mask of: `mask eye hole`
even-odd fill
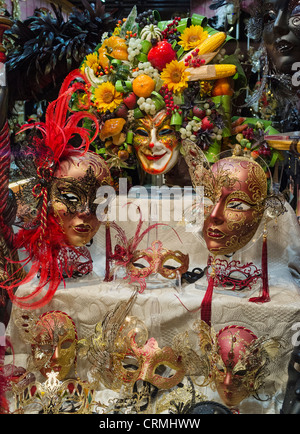
[[[138,370],[139,368],[139,363],[137,359],[133,357],[129,356],[122,360],[122,365],[125,370],[133,372]]]
[[[63,342],[62,341],[61,348],[62,349],[69,349],[71,346],[73,342],[72,340],[67,340]]]
[[[170,128],[165,128],[161,129],[158,133],[159,136],[169,135],[173,133],[174,131]]]
[[[79,199],[74,193],[70,192],[61,191],[60,194],[61,198],[68,202],[73,203],[75,204],[79,202]]]
[[[53,346],[50,344],[43,344],[38,346],[39,350],[39,351],[45,354],[49,354],[53,352]]]
[[[173,377],[176,373],[177,371],[173,369],[166,365],[162,364],[161,364],[156,367],[154,374],[164,378],[168,378]]]
[[[235,373],[236,376],[241,376],[239,377],[245,376],[247,371],[245,370],[240,370]]]
[[[251,207],[250,205],[242,201],[238,200],[231,200],[227,205],[227,209],[230,209],[236,211],[247,211],[252,208]]]
[[[135,134],[145,137],[149,137],[149,134],[145,129],[139,128],[135,131]]]
[[[145,258],[141,257],[142,258],[137,258],[133,264],[136,268],[149,268],[150,264]]]

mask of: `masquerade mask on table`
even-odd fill
[[[64,380],[73,366],[75,366],[76,356],[76,347],[78,338],[75,324],[70,316],[63,312],[57,311],[52,311],[46,312],[37,318],[32,312],[14,311],[15,318],[14,319],[23,340],[31,345],[32,353],[28,360],[28,371],[39,370],[44,377],[48,376],[46,375],[53,371],[57,374],[57,380]]]
[[[113,222],[107,224],[107,239],[110,239],[110,229],[114,229],[118,240],[113,253],[111,247],[111,241],[107,242],[107,257],[109,262],[114,261],[116,267],[121,266],[125,267],[126,273],[125,279],[129,278],[131,283],[138,282],[140,286],[140,293],[144,291],[146,287],[146,278],[152,274],[158,273],[163,277],[169,279],[174,279],[183,274],[188,270],[189,264],[189,256],[184,254],[178,250],[174,251],[168,250],[162,246],[161,241],[154,241],[151,246],[143,250],[138,250],[138,245],[149,232],[161,225],[166,225],[158,223],[148,226],[148,228],[141,232],[143,222],[141,212],[139,207],[137,207],[140,217],[134,236],[128,240],[125,231],[117,224]],[[177,266],[168,267],[168,260],[175,261]],[[112,279],[110,271],[108,269],[105,279],[108,280]]]
[[[100,156],[88,151],[89,145],[94,139],[98,132],[97,118],[89,112],[89,100],[83,76],[79,71],[74,71],[64,80],[58,99],[49,104],[46,112],[45,121],[24,125],[21,131],[26,131],[35,128],[35,132],[24,144],[16,155],[16,159],[21,171],[30,180],[19,196],[20,205],[30,200],[36,205],[36,213],[29,217],[25,208],[25,216],[18,214],[21,228],[14,238],[14,249],[24,249],[28,256],[23,262],[23,267],[31,263],[31,267],[25,279],[18,279],[13,275],[8,279],[6,288],[13,302],[23,308],[37,308],[49,302],[62,280],[76,273],[83,274],[92,271],[92,261],[88,251],[84,245],[89,242],[99,226],[95,213],[94,200],[97,188],[102,184],[110,183],[110,174],[105,162]],[[24,297],[19,297],[13,293],[15,288],[30,281],[39,274],[39,284],[32,293]],[[72,112],[69,106],[70,100],[76,94],[79,99],[85,97],[84,111]],[[95,135],[80,125],[83,120],[95,122]],[[47,284],[49,284],[47,291],[39,300],[35,299]]]
[[[209,202],[208,206],[204,205],[203,238],[208,249],[214,258],[218,255],[230,255],[246,247],[257,231],[264,215],[265,215],[265,225],[263,233],[262,262],[262,276],[263,288],[261,297],[252,297],[249,301],[262,302],[269,301],[268,273],[267,268],[267,231],[266,227],[267,221],[276,218],[285,212],[284,201],[278,196],[268,194],[268,185],[266,175],[262,167],[248,155],[240,155],[241,151],[238,146],[233,150],[233,155],[220,159],[210,167],[203,154],[191,141],[185,141],[183,145],[185,150],[185,157],[194,187],[202,186],[204,190],[204,196]],[[215,283],[216,271],[215,265],[212,261],[212,271],[210,275],[208,288],[202,302],[201,313],[203,319],[210,323],[212,294]]]
[[[58,372],[52,371],[47,373],[47,380],[43,383],[36,381],[28,386],[21,387],[17,384],[13,385],[12,389],[14,393],[16,404],[16,409],[26,414],[27,410],[29,413],[56,414],[86,414],[91,413],[92,409],[93,397],[94,392],[88,383],[84,383],[78,380],[66,380],[62,382],[58,380]]]
[[[125,21],[115,29],[114,35],[102,40],[101,46],[93,53],[86,56],[81,68],[91,85],[93,109],[100,119],[101,128],[99,150],[104,156],[110,167],[125,168],[132,167],[134,163],[133,150],[143,171],[153,175],[165,174],[177,163],[181,139],[190,136],[210,157],[220,146],[222,135],[225,131],[232,93],[217,95],[213,92],[219,78],[234,77],[237,67],[231,64],[225,65],[218,62],[217,54],[226,41],[226,33],[218,32],[207,24],[207,19],[194,13],[190,19],[175,18],[172,22],[160,21],[158,11],[149,11],[147,17],[139,15],[135,6]]]
[[[211,365],[211,377],[212,385],[218,392],[225,405],[232,407],[238,406],[242,400],[257,393],[262,386],[265,379],[269,373],[267,368],[270,363],[278,354],[279,349],[281,345],[279,338],[273,338],[265,337],[257,338],[253,332],[243,327],[234,325],[225,327],[217,333],[204,322],[195,323],[195,328],[199,333],[199,342],[201,350],[208,355]]]
[[[187,375],[208,375],[208,367],[206,361],[196,354],[190,346],[186,334],[178,335],[174,338],[173,345],[160,348],[155,338],[148,338],[148,331],[143,321],[128,314],[136,297],[136,293],[126,302],[120,302],[115,309],[109,312],[103,322],[97,324],[94,335],[90,338],[79,341],[79,355],[87,357],[92,365],[92,374],[95,380],[101,382],[108,388],[118,390],[124,385],[131,388],[140,379],[159,389],[170,389],[175,386]]]

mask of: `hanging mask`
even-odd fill
[[[294,74],[295,70],[292,66],[297,62],[299,62],[300,54],[300,4],[299,0],[271,0],[263,4],[263,24],[264,22],[263,38],[267,51],[269,60],[277,72],[280,73],[290,75]]]
[[[138,159],[143,170],[148,173],[154,175],[160,175],[169,171],[178,161],[180,144],[174,127],[170,125],[170,118],[166,113],[166,111],[162,110],[152,117],[149,115],[143,118],[139,119],[134,130],[134,139],[133,143]]]

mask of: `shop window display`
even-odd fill
[[[23,139],[14,150],[14,158],[28,182],[13,195],[8,190],[10,156],[9,133],[3,97],[2,135],[3,175],[1,227],[1,290],[8,307],[2,320],[14,354],[1,354],[1,404],[3,413],[153,413],[157,414],[238,413],[273,413],[282,410],[275,404],[279,390],[291,392],[295,383],[289,363],[293,347],[293,328],[299,313],[299,228],[295,212],[276,188],[274,175],[285,156],[266,138],[279,133],[270,120],[240,116],[236,100],[247,79],[237,49],[239,41],[208,24],[207,18],[197,14],[162,22],[157,11],[138,12],[135,6],[129,15],[115,25],[66,77],[57,98],[49,102],[42,121],[31,121],[22,126]],[[178,220],[155,221],[139,213],[144,203],[149,208],[149,192],[153,185],[174,186],[179,184],[193,191]],[[125,178],[133,184],[138,179],[146,196],[132,199],[138,216],[135,222],[118,218],[131,202],[130,196],[122,197],[118,178]],[[148,286],[147,278],[154,274],[166,275],[169,285]],[[243,274],[228,291],[215,291],[216,283],[233,282],[232,271]],[[101,214],[101,187],[114,194]],[[150,209],[164,210],[168,203],[160,198]],[[284,404],[284,412],[295,412],[296,400],[293,394],[293,405]],[[114,273],[114,266],[126,268],[125,278]],[[218,274],[225,260],[228,265],[225,278]],[[289,2],[288,13],[297,14],[297,6]],[[269,58],[271,53],[265,28],[264,40]],[[178,198],[168,196],[173,208],[178,206]],[[111,219],[110,206],[115,206],[118,211]],[[193,219],[202,213],[203,219],[195,225]],[[204,197],[197,196],[199,186],[203,189]],[[167,259],[173,259],[177,264],[167,265]],[[267,396],[267,400],[258,400],[260,394]],[[198,281],[187,280],[191,274]],[[23,248],[28,259],[23,261]]]

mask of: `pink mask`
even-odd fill
[[[264,202],[267,196],[267,181],[266,176],[261,166],[253,160],[245,157],[228,157],[220,160],[212,166],[214,188],[212,200],[213,204],[208,212],[204,222],[203,233],[204,238],[209,251],[214,254],[226,255],[231,254],[247,245],[254,235],[257,230],[262,218],[264,210]]]

